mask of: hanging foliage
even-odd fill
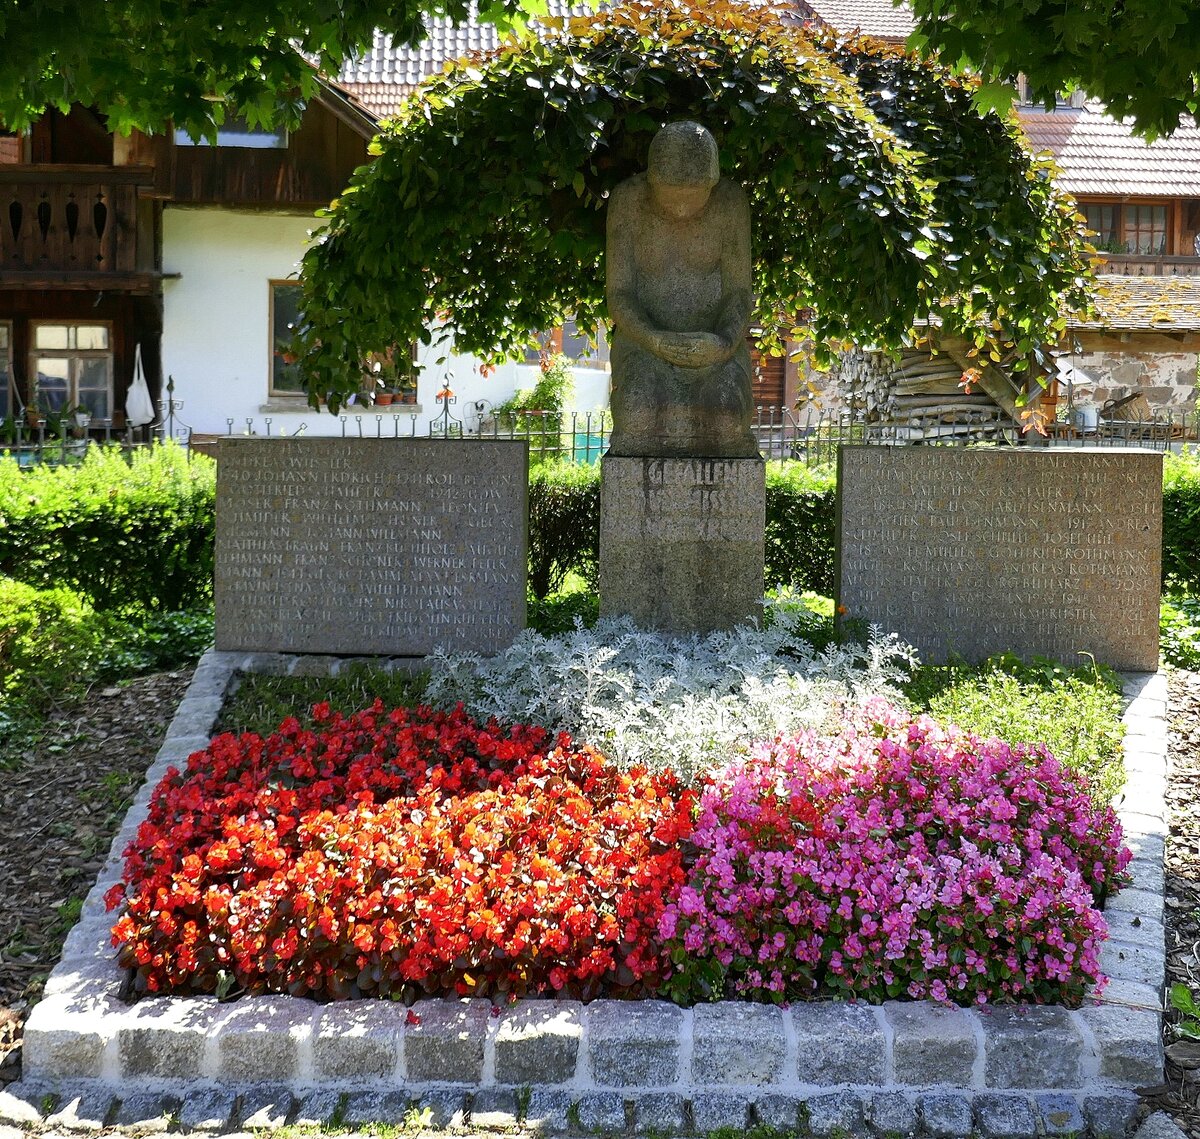
[[[604,203],[612,187],[644,167],[650,139],[668,121],[691,117],[709,127],[720,145],[723,173],[743,183],[750,194],[759,316],[771,347],[800,311],[811,311],[811,329],[821,343],[854,340],[893,347],[931,316],[983,346],[1006,339],[1022,353],[1053,334],[1068,306],[1083,303],[1088,257],[1072,203],[1054,189],[1048,168],[1024,152],[1013,122],[975,109],[969,87],[944,69],[873,41],[817,39],[781,10],[725,1],[632,0],[616,8],[566,22],[548,35],[511,39],[492,59],[461,62],[423,86],[373,144],[374,162],[360,170],[330,213],[302,267],[307,323],[300,336],[310,392],[330,396],[330,406],[360,385],[362,353],[409,340],[429,341],[431,324],[450,325],[457,348],[494,361],[519,353],[535,330],[556,325],[570,312],[584,329],[603,318]]]

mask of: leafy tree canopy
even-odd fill
[[[132,128],[159,131],[171,121],[196,135],[213,135],[229,109],[258,123],[296,125],[304,101],[316,91],[313,63],[334,75],[345,58],[370,44],[376,26],[393,32],[399,42],[414,43],[424,37],[423,12],[466,19],[468,0],[117,0],[0,0],[0,122],[11,129],[24,129],[50,105],[66,110],[74,101],[92,105],[108,117],[109,128],[126,133]],[[539,7],[537,0],[483,0],[480,18],[501,20]]]
[[[603,318],[604,199],[615,184],[644,167],[650,139],[667,121],[695,117],[716,134],[725,173],[747,186],[753,214],[756,292],[769,347],[779,345],[780,320],[811,309],[811,328],[822,343],[851,340],[898,346],[918,321],[932,318],[996,352],[1001,339],[1023,355],[1061,328],[1068,307],[1085,303],[1087,253],[1073,205],[1054,188],[1048,168],[1024,152],[1012,121],[976,109],[970,87],[944,69],[871,41],[818,40],[776,11],[724,0],[630,0],[621,7],[570,21],[548,39],[514,38],[491,60],[462,63],[423,86],[374,143],[374,162],[359,170],[306,256],[302,273],[307,324],[299,337],[310,393],[329,395],[331,407],[360,385],[362,353],[429,336],[432,322],[449,324],[459,348],[495,361],[519,353],[534,330],[553,326],[572,311],[585,329]]]
[[[938,50],[944,58],[973,68],[994,81],[1012,80],[1021,72],[1028,78],[1034,98],[1052,106],[1056,94],[1078,86],[1103,102],[1115,117],[1133,117],[1137,131],[1151,137],[1172,132],[1178,125],[1181,114],[1200,112],[1200,5],[1191,0],[909,0],[919,27],[913,44]]]

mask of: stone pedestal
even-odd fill
[[[607,457],[602,462],[601,519],[599,582],[602,616],[629,616],[641,627],[675,634],[708,633],[759,615],[764,588],[765,468],[762,459],[682,459]]]

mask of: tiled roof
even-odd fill
[[[1170,332],[1200,332],[1200,277],[1132,277],[1103,275],[1098,278],[1096,305],[1100,316],[1097,320],[1087,321],[1073,320],[1070,326],[1076,330],[1140,330]]]
[[[447,62],[477,53],[494,51],[500,40],[494,25],[478,22],[473,18],[464,24],[454,24],[449,18],[425,16],[427,38],[415,47],[393,46],[391,36],[376,30],[371,50],[365,56],[345,62],[338,76],[338,83],[378,118],[395,113],[403,97],[428,76],[441,72]],[[581,14],[594,10],[594,5],[572,5],[566,0],[548,0],[548,15],[552,17]]]
[[[1023,127],[1034,149],[1051,151],[1062,172],[1057,181],[1062,189],[1074,195],[1200,196],[1200,128],[1187,119],[1172,136],[1148,144],[1133,134],[1131,127],[1104,114],[1101,104],[1090,102],[1082,109],[1061,109],[1050,112],[1022,107],[1020,114]]]
[[[882,39],[898,41],[906,39],[915,27],[911,12],[906,3],[896,7],[891,0],[797,0],[797,8],[808,8],[817,19],[839,33],[859,32]]]

